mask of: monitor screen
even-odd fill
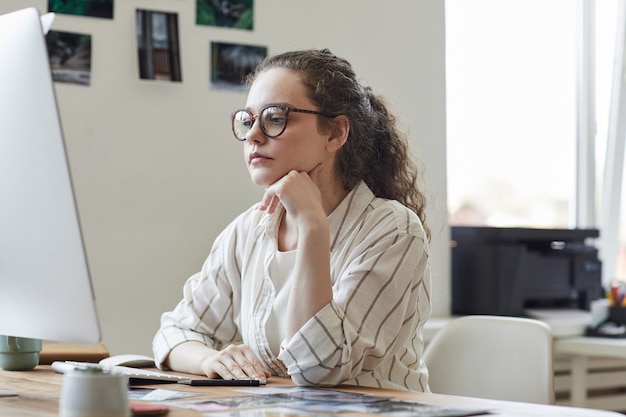
[[[39,14],[35,8],[28,8],[0,16],[0,170],[0,335],[16,336],[71,343],[99,343],[101,335],[68,162],[60,122],[57,111],[56,100],[46,45]]]

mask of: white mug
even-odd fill
[[[89,370],[74,370],[64,374],[59,407],[59,417],[130,417],[131,413],[128,400],[128,376],[105,372]]]

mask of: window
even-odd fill
[[[620,166],[624,161],[624,151],[618,154],[608,145],[611,138],[610,123],[616,123],[620,117],[624,119],[625,115],[619,115],[620,107],[612,108],[613,85],[617,80],[618,86],[622,78],[619,74],[614,81],[614,64],[621,74],[622,62],[626,57],[622,56],[623,40],[618,38],[618,21],[623,26],[624,11],[617,0],[596,1],[596,72],[597,132],[598,164],[601,168],[601,173],[598,177],[598,182],[601,186],[599,221],[603,237],[601,252],[603,260],[603,278],[606,285],[614,280],[626,281],[626,202],[624,198],[626,194],[624,175]],[[613,138],[624,144],[623,132],[621,138]],[[623,85],[621,94],[625,93]],[[610,206],[613,210],[609,211]]]
[[[606,163],[608,129],[618,16],[618,1],[524,0],[446,0],[448,195],[450,223],[454,225],[479,225],[509,227],[537,227],[556,228],[601,227],[600,255],[604,263],[604,283],[610,282],[616,277],[626,281],[626,180],[622,181],[622,172]],[[579,152],[596,153],[590,157],[594,169],[587,171],[579,165],[586,155],[577,154],[577,122],[582,116],[577,114],[578,99],[590,101],[585,103],[591,111],[590,122],[596,131],[588,136],[589,147]],[[609,226],[602,227],[602,191],[605,184],[605,169],[610,180],[622,186],[619,219],[605,219]],[[586,201],[591,208],[587,224],[580,224],[581,201],[576,200],[584,181],[592,185]],[[586,97],[581,94],[580,58],[591,60],[590,94]],[[595,15],[589,31],[581,36],[581,17]],[[616,231],[619,223],[619,245],[603,238],[611,227]],[[592,39],[590,55],[581,55],[582,45]],[[576,178],[579,172],[594,178]]]
[[[575,213],[576,161],[576,3],[569,0],[473,0],[447,0],[446,7],[448,198],[451,224],[468,225],[543,227],[572,227]]]

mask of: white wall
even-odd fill
[[[312,1],[256,0],[254,32],[195,25],[195,0],[116,0],[113,20],[58,15],[51,29],[92,35],[92,80],[89,87],[57,83],[56,89],[103,329],[104,342],[113,354],[131,352],[151,354],[151,342],[162,312],[172,308],[180,298],[184,280],[199,269],[216,235],[229,221],[259,198],[261,191],[251,184],[242,159],[242,146],[231,137],[229,112],[245,103],[245,93],[211,89],[209,82],[209,46],[211,41],[235,42],[268,46],[270,54],[292,49],[326,47],[350,60],[361,77],[389,99],[410,136],[417,153],[424,162],[431,191],[429,219],[433,234],[432,259],[435,315],[446,315],[449,310],[449,267],[448,228],[445,222],[446,201],[445,95],[444,52],[444,0],[399,0],[392,2],[353,0],[318,0]],[[178,13],[182,60],[182,84],[139,80],[136,58],[134,9],[138,8]],[[34,5],[42,14],[47,11],[47,0],[1,0],[0,14]]]

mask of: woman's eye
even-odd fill
[[[281,125],[283,124],[285,120],[284,116],[273,115],[269,118],[269,123],[271,123],[273,125]]]

